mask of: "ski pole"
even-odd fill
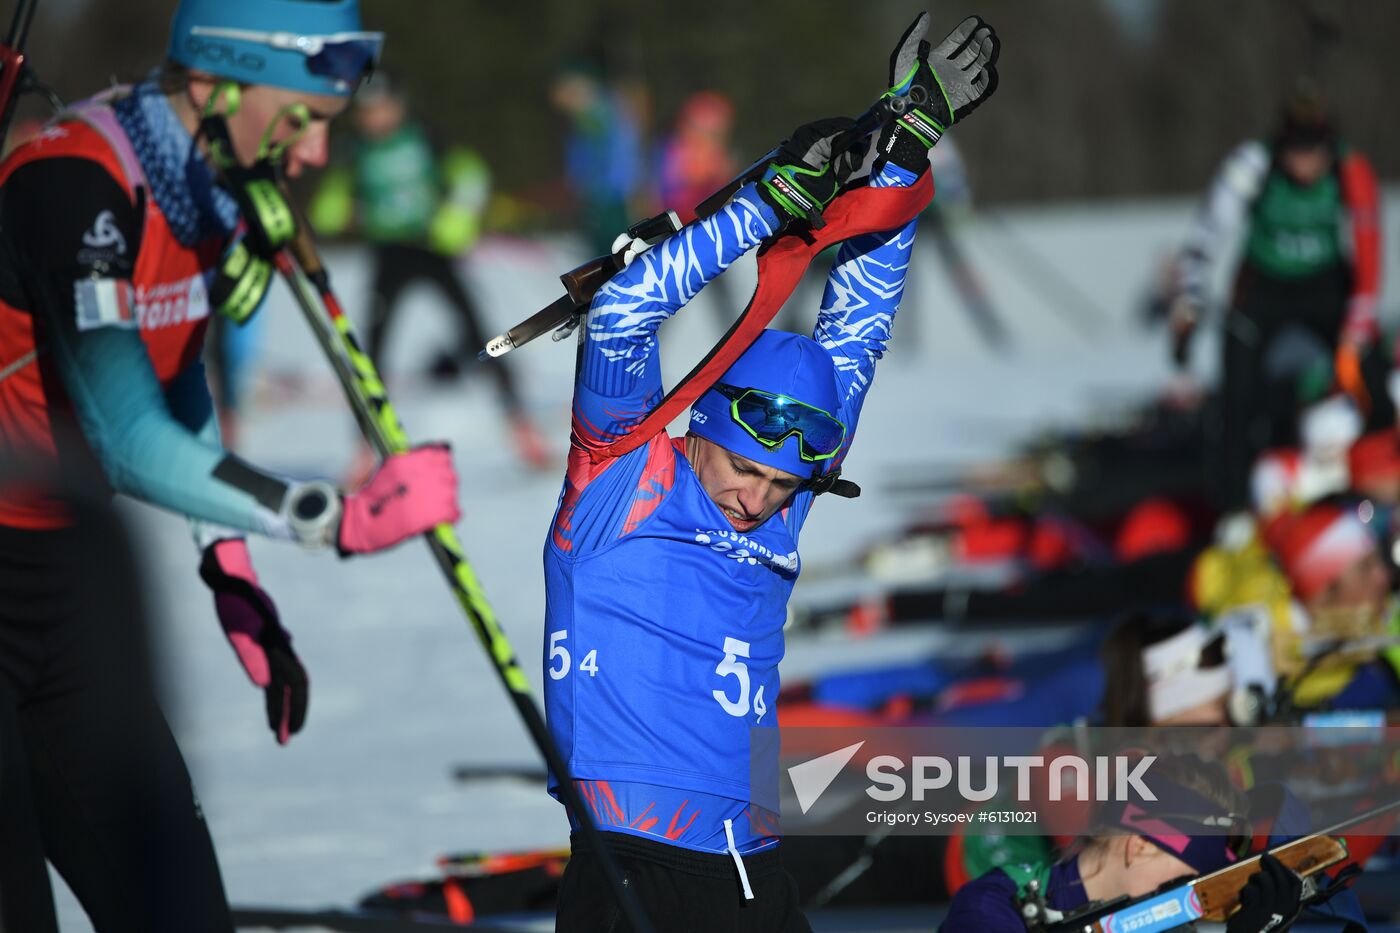
[[[632,930],[648,933],[653,929],[626,888],[611,852],[573,782],[563,757],[549,732],[517,658],[492,609],[451,525],[444,523],[423,535],[460,605],[479,638],[543,759],[558,779],[559,795],[580,826],[589,845],[597,852],[605,876]],[[302,222],[292,240],[274,255],[276,268],[285,279],[337,377],[366,440],[381,457],[409,450],[408,438],[391,403],[376,367],[360,346],[350,322],[329,285],[329,276]]]
[[[1001,236],[1003,245],[1018,257],[1018,261],[1011,263],[1012,268],[1024,273],[1023,277],[1039,294],[1044,295],[1047,286],[1058,295],[1047,304],[1052,309],[1087,341],[1093,343],[1113,324],[1112,316],[1077,284],[1040,253],[1028,245],[1015,231],[1005,217],[994,211],[984,211],[982,216],[989,218]]]
[[[894,826],[890,824],[879,829],[866,838],[855,860],[834,877],[804,906],[810,908],[819,908],[825,906],[868,871],[874,863],[874,850],[893,833]]]
[[[0,47],[0,148],[2,148],[13,116],[13,102],[22,89],[22,82],[26,72],[24,48],[37,5],[37,0],[20,0],[15,9],[4,46]]]

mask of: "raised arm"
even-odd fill
[[[916,219],[898,229],[857,237],[842,244],[827,282],[813,337],[831,354],[844,392],[842,418],[847,426],[848,449],[870,383],[892,335],[894,318],[902,297],[917,225]],[[917,174],[889,163],[871,182],[873,187],[902,187],[914,184]]]
[[[998,82],[995,64],[1001,46],[993,30],[977,17],[968,17],[935,48],[924,40],[914,50],[902,43],[891,58],[889,95],[908,95],[909,107],[883,129],[875,147],[879,155],[869,183],[873,187],[911,187],[930,167],[931,152],[948,129],[965,118],[994,93]],[[841,419],[846,423],[846,448],[838,456],[838,466],[847,454],[875,367],[892,335],[893,320],[901,299],[917,223],[915,219],[901,228],[855,238],[843,244],[828,280],[813,336],[832,356],[843,391]]]
[[[704,286],[775,230],[778,218],[750,184],[715,215],[689,225],[646,252],[606,283],[595,296],[588,319],[575,388],[573,445],[594,450],[626,434],[660,398],[662,384],[658,358],[657,331],[661,324],[697,295]]]

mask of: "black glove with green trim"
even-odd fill
[[[804,221],[815,227],[821,227],[821,213],[834,199],[847,178],[863,161],[869,141],[862,141],[832,158],[833,142],[855,125],[855,121],[845,117],[830,117],[800,125],[780,146],[776,158],[768,167],[758,185],[759,194],[777,213],[782,227],[795,220]]]
[[[935,49],[921,39],[915,48],[909,41],[902,41],[891,58],[890,88],[886,95],[906,97],[909,107],[883,130],[878,144],[881,159],[920,174],[928,164],[927,152],[950,126],[963,119],[995,92],[998,81],[995,65],[1001,43],[992,28],[977,16],[971,16],[958,25]],[[914,33],[926,22],[922,17],[909,30]]]

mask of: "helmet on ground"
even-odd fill
[[[839,419],[841,395],[831,355],[810,337],[767,329],[692,407],[690,431],[738,455],[806,479],[824,474],[846,440],[847,428]]]
[[[181,0],[172,24],[167,58],[191,68],[243,83],[266,85],[305,93],[344,96],[353,93],[362,79],[372,72],[383,44],[383,33],[363,31],[358,0]]]

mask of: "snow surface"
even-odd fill
[[[392,880],[432,873],[438,853],[566,845],[563,811],[538,788],[506,782],[454,783],[449,772],[461,763],[535,764],[535,755],[479,645],[421,544],[350,562],[276,543],[253,542],[254,559],[312,677],[309,723],[287,748],[277,747],[265,725],[261,695],[249,685],[219,632],[183,520],[132,503],[125,510],[142,536],[170,696],[170,717],[194,777],[233,903],[314,907],[346,904]],[[866,489],[861,500],[822,502],[804,531],[803,554],[810,565],[840,561],[908,515],[910,500],[881,488],[890,480],[997,455],[1019,438],[1120,408],[1160,388],[1170,377],[1164,338],[1137,325],[1138,309],[1155,263],[1181,239],[1192,206],[1184,201],[1003,211],[976,218],[962,232],[1016,344],[1002,356],[985,349],[958,305],[930,248],[919,251],[893,349],[881,369],[846,471]],[[540,683],[543,603],[541,549],[560,486],[573,348],[543,340],[511,357],[536,418],[560,457],[559,469],[533,476],[518,467],[490,383],[477,375],[443,388],[408,374],[389,384],[411,437],[451,439],[462,478],[461,538],[533,683]],[[264,314],[258,398],[247,420],[240,452],[257,464],[299,475],[341,476],[352,458],[355,428],[291,299],[279,288]],[[488,239],[464,267],[494,333],[557,297],[557,274],[585,258],[573,240]],[[429,289],[411,292],[389,350],[389,372],[414,373],[453,338],[452,318]],[[849,661],[863,650],[899,657],[936,648],[940,635],[931,631],[859,648],[833,638],[789,645],[788,677]],[[668,375],[674,380],[718,335],[721,310],[704,295],[662,331]],[[363,320],[370,263],[361,250],[342,248],[328,254],[334,282],[353,318]],[[1074,300],[1023,255],[1029,249],[1088,297]],[[66,889],[59,902],[65,931],[91,929]],[[1197,372],[1210,374],[1216,351],[1212,337],[1196,348]],[[1090,303],[1108,311],[1104,320],[1075,325],[1069,318]],[[731,270],[734,296],[749,294],[752,265]],[[1389,192],[1389,243],[1396,242],[1400,192]],[[794,299],[815,313],[819,282],[810,281]],[[1396,250],[1387,247],[1388,281],[1395,281]]]

